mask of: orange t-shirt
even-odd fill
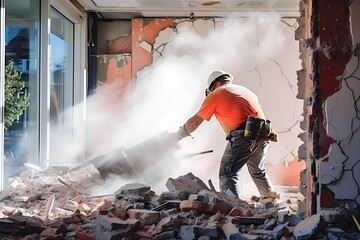
[[[204,119],[208,121],[211,119],[212,115],[215,115],[220,124],[226,133],[228,133],[238,127],[245,122],[248,116],[253,116],[257,118],[265,118],[264,114],[258,101],[257,96],[253,92],[246,88],[242,86],[233,84],[226,84],[221,86],[207,96],[197,114]]]

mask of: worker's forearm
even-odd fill
[[[188,120],[185,124],[184,126],[186,131],[189,133],[191,133],[197,129],[199,125],[203,122],[204,119],[199,116],[199,115],[196,114]]]

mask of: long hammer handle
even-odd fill
[[[183,159],[190,158],[195,156],[204,154],[211,153],[214,151],[212,150],[208,150],[206,151],[199,152],[197,153],[185,154],[178,157],[178,159]]]

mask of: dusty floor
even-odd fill
[[[228,195],[212,191],[201,180],[189,173],[176,179],[169,179],[165,186],[170,190],[159,194],[152,192],[151,187],[140,183],[129,183],[122,186],[113,195],[105,196],[92,196],[93,186],[104,184],[104,179],[95,167],[91,165],[73,172],[62,171],[62,169],[53,169],[53,172],[43,172],[30,168],[11,180],[10,184],[1,195],[0,232],[1,239],[358,239],[359,235],[353,227],[345,230],[342,225],[329,223],[327,219],[319,215],[306,218],[297,214],[298,203],[305,199],[295,188],[283,188],[281,197],[276,203],[268,199],[257,202],[248,202],[234,198]],[[343,217],[342,222],[349,220]]]

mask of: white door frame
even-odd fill
[[[40,47],[41,51],[40,56],[40,66],[42,66],[40,73],[40,142],[39,165],[44,168],[48,167],[50,159],[50,86],[50,45],[48,44],[50,41],[50,10],[52,6],[63,15],[75,24],[74,33],[74,93],[73,97],[74,101],[74,105],[81,104],[81,106],[77,108],[77,114],[75,114],[73,123],[77,123],[79,121],[85,121],[85,106],[87,81],[86,76],[86,59],[87,49],[86,39],[87,30],[86,32],[87,17],[85,13],[81,13],[78,9],[67,1],[49,0],[41,0],[41,40]],[[73,141],[79,142],[80,141],[84,142],[84,129],[74,128],[74,137]],[[79,124],[79,126],[85,126],[85,124]]]
[[[0,118],[0,191],[3,191],[4,187],[4,115],[5,97],[5,93],[4,89],[5,83],[5,32],[5,5],[4,0],[0,0],[0,64]]]

